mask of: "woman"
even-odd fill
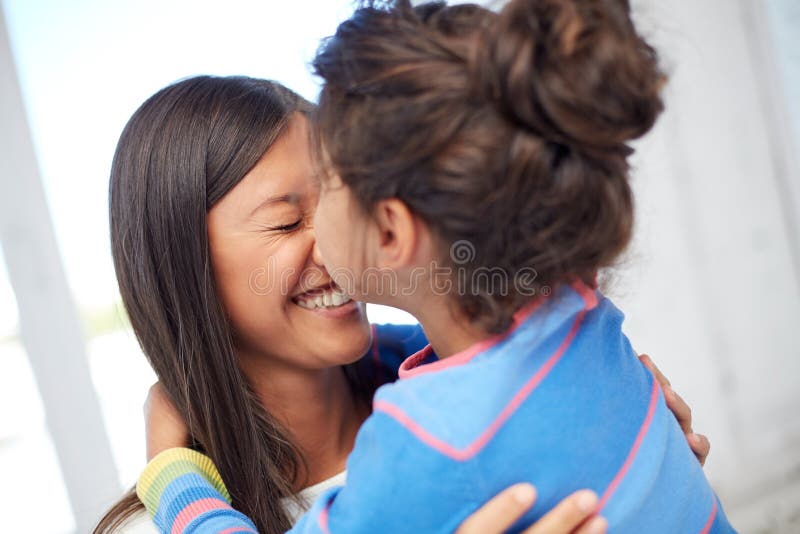
[[[155,94],[135,113],[120,138],[111,173],[110,198],[112,249],[122,297],[137,338],[196,446],[215,461],[232,496],[233,506],[250,517],[262,532],[284,532],[292,524],[288,509],[300,490],[341,474],[359,426],[370,412],[369,400],[377,385],[396,376],[396,366],[419,341],[414,327],[372,332],[359,305],[338,301],[320,259],[315,256],[312,222],[317,192],[309,151],[305,116],[312,110],[309,104],[280,85],[256,79],[198,77],[180,82]],[[95,532],[110,532],[142,506],[131,493],[105,516]],[[150,441],[157,449],[158,432]]]

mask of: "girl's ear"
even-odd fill
[[[375,206],[374,217],[378,232],[378,244],[377,267],[396,270],[415,265],[421,252],[420,246],[424,239],[427,227],[419,217],[412,213],[404,201],[394,198],[379,201]]]

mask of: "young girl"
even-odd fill
[[[316,213],[317,243],[333,280],[356,298],[403,308],[418,317],[431,345],[403,362],[400,382],[380,389],[349,460],[347,485],[325,492],[291,532],[449,532],[491,495],[518,479],[536,481],[540,500],[517,527],[535,519],[574,488],[589,487],[602,496],[596,510],[607,518],[611,532],[732,532],[719,503],[667,409],[658,383],[639,363],[621,330],[622,314],[594,288],[597,270],[612,263],[630,240],[633,211],[628,175],[629,142],[649,131],[662,107],[659,91],[664,81],[653,50],[634,30],[626,1],[617,0],[512,0],[497,17],[476,6],[445,7],[437,2],[414,11],[406,2],[360,9],[319,52],[314,65],[324,80],[318,126],[326,175]],[[159,522],[195,532],[217,532],[244,525],[225,513],[192,514],[215,503],[212,493],[197,501],[192,489],[175,486],[160,496]],[[141,479],[139,490],[165,484],[166,474],[154,481],[152,471]]]

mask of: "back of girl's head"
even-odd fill
[[[632,151],[626,143],[648,132],[663,107],[659,93],[664,80],[654,50],[635,32],[626,0],[512,0],[497,14],[475,5],[447,6],[440,1],[413,8],[407,0],[365,4],[321,46],[313,65],[325,83],[320,98],[318,129],[332,166],[367,211],[380,199],[399,198],[430,226],[445,252],[456,241],[468,240],[474,248],[474,261],[457,267],[466,273],[456,299],[469,318],[496,332],[507,328],[514,312],[538,290],[576,279],[592,281],[598,269],[611,264],[630,239],[634,219],[627,160]],[[484,269],[501,270],[509,284],[497,288],[494,277],[474,275]]]
[[[110,181],[110,221],[112,253],[123,302],[138,340],[159,379],[188,423],[193,436],[218,465],[237,507],[251,517],[262,532],[283,532],[290,526],[279,500],[290,494],[299,459],[290,443],[249,391],[247,382],[237,365],[231,330],[217,296],[211,265],[206,222],[208,209],[248,173],[283,131],[293,112],[311,112],[310,104],[277,83],[249,78],[201,76],[178,82],[154,94],[132,116],[121,135],[113,162]],[[112,531],[134,509],[135,499],[130,495],[104,518],[96,532]]]

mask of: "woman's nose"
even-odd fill
[[[312,251],[312,260],[317,266],[324,267],[323,259],[318,244],[316,240],[314,240]]]

